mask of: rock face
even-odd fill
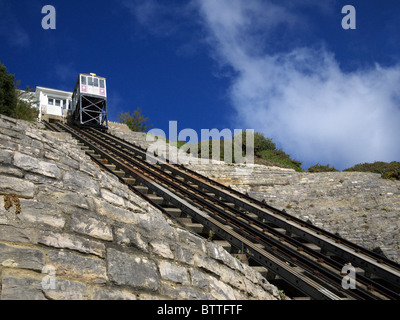
[[[68,134],[48,132],[39,124],[32,124],[0,116],[0,299],[214,299],[279,299],[279,291],[267,282],[260,274],[231,256],[222,248],[176,225],[159,211],[119,182],[117,178],[102,170],[89,159]],[[6,199],[8,195],[17,195],[11,202]]]
[[[382,179],[379,174],[370,173],[348,172],[313,173],[299,173],[291,169],[286,169],[256,165],[250,171],[246,171],[242,165],[221,165],[216,166],[208,165],[188,165],[189,168],[249,195],[259,200],[264,200],[270,205],[293,215],[306,221],[310,221],[315,225],[329,231],[371,250],[379,247],[387,257],[399,263],[400,259],[400,181],[394,181]]]

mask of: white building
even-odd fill
[[[65,120],[72,107],[72,92],[70,92],[37,86],[36,88],[35,95],[39,112],[38,121],[44,120],[48,121],[57,120]]]

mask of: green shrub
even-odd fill
[[[358,164],[350,168],[343,170],[344,171],[367,172],[371,172],[381,174],[382,178],[387,179],[400,180],[400,162],[398,162],[394,161],[389,163],[385,162],[377,161],[378,162],[370,163],[366,163]]]
[[[290,168],[291,168],[299,172],[305,171],[301,168],[302,162],[293,159],[287,154],[284,151],[280,150],[264,150],[262,151],[257,153],[256,156],[260,157],[260,158],[268,161],[269,163],[283,167]]]
[[[147,124],[148,118],[143,116],[140,108],[137,108],[132,114],[129,112],[123,113],[119,113],[119,122],[122,123],[126,124],[132,131],[139,132],[144,132],[153,126]]]
[[[254,140],[254,151],[255,153],[260,152],[264,150],[277,150],[276,145],[272,140],[271,138],[266,138],[263,133],[258,132],[254,132],[253,136]],[[246,140],[247,136],[246,131],[242,131],[242,148],[244,152],[246,149]]]
[[[0,114],[3,114],[7,116],[14,117],[17,104],[17,95],[14,82],[14,75],[8,73],[6,68],[0,61]]]
[[[37,120],[39,112],[37,108],[34,106],[39,102],[37,101],[29,100],[31,101],[22,100],[22,96],[25,94],[34,91],[28,87],[27,87],[25,91],[21,91],[17,93],[18,100],[17,101],[16,107],[14,111],[14,118],[20,119],[28,121],[33,121]]]
[[[328,164],[324,166],[319,164],[317,164],[311,167],[306,171],[311,172],[337,172],[338,170],[333,167],[329,167],[331,166]]]

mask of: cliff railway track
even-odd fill
[[[168,160],[160,160],[148,154],[143,148],[127,142],[100,130],[84,128],[78,129],[69,125],[60,123],[52,124],[44,123],[51,130],[68,132],[81,143],[83,148],[92,159],[107,170],[115,174],[134,191],[155,205],[164,213],[174,218],[187,227],[213,240],[234,252],[239,253],[249,259],[249,263],[262,272],[270,282],[285,290],[287,296],[326,300],[354,300],[398,300],[400,296],[400,265],[386,258],[279,210],[205,177],[180,165],[171,164]],[[355,285],[350,288],[343,283],[351,282]],[[347,275],[346,270],[355,270]]]

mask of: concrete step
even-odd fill
[[[118,175],[120,177],[124,177],[125,176],[125,172],[121,170],[114,170],[114,172],[113,170],[114,174]]]
[[[178,219],[180,222],[186,225],[194,223],[192,221],[192,218],[188,217],[182,217]]]
[[[151,200],[158,204],[158,205],[162,205],[164,201],[164,199],[163,198],[158,196],[154,194],[148,194],[147,197]]]
[[[203,232],[204,228],[205,227],[201,224],[197,223],[188,223],[184,225],[186,226],[186,227],[192,231],[196,233],[201,234]]]
[[[181,217],[183,213],[182,213],[181,209],[177,208],[164,208],[170,215],[176,218],[177,218]]]
[[[134,178],[124,178],[125,181],[129,184],[134,185],[136,181],[136,179]]]
[[[148,188],[145,186],[139,185],[134,187],[135,189],[143,194],[147,194],[148,192]]]
[[[105,164],[106,167],[111,170],[115,170],[116,168],[116,166],[112,164]]]

